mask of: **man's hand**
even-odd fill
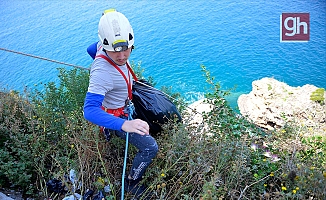
[[[142,135],[149,135],[149,125],[145,121],[138,119],[134,119],[136,120],[127,120],[123,123],[122,128],[123,131],[131,133],[136,133]]]

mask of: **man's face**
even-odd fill
[[[119,52],[106,51],[108,55],[117,65],[121,66],[125,64],[126,64],[127,61],[130,55],[131,51],[131,47],[127,49],[127,50]]]

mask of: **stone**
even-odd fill
[[[188,125],[188,128],[192,128],[192,130],[197,130],[194,132],[199,133],[203,133],[206,129],[207,131],[207,124],[204,124],[202,114],[205,112],[209,112],[213,109],[212,105],[205,102],[206,99],[201,99],[191,104],[187,107],[186,114],[183,119],[184,123]]]
[[[3,193],[1,191],[0,194],[0,200],[14,200],[14,199],[9,197]]]
[[[281,82],[273,78],[264,78],[252,82],[252,91],[248,94],[240,95],[237,102],[241,115],[247,118],[257,125],[265,129],[270,130],[280,129],[288,122],[294,122],[306,125],[312,127],[319,127],[320,132],[325,134],[326,130],[326,109],[325,104],[321,105],[320,103],[310,100],[310,96],[317,88],[316,86],[307,84],[301,87],[292,87],[283,82]],[[326,99],[326,94],[324,94],[324,98]]]

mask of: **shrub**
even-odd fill
[[[319,88],[317,89],[313,92],[312,93],[310,97],[310,100],[315,101],[323,105],[324,103],[324,95],[325,89],[323,88]]]
[[[0,136],[1,140],[0,145],[0,185],[7,186],[7,187],[12,185],[17,189],[21,189],[26,193],[33,193],[30,184],[35,181],[36,173],[34,170],[33,151],[31,145],[36,138],[33,130],[37,123],[33,118],[33,106],[17,92],[4,90],[3,92],[0,92]]]

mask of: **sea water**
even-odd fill
[[[90,1],[83,0],[25,1],[13,0],[9,1],[0,0],[0,48],[22,52],[88,68],[92,61],[91,57],[87,54],[86,49],[90,44],[98,40],[97,31],[97,25],[103,11],[109,8],[114,8],[126,15],[133,27],[135,36],[135,47],[129,60],[140,64],[145,70],[145,77],[152,76],[157,83],[157,87],[166,86],[172,86],[174,92],[180,92],[188,102],[193,102],[204,97],[209,90],[209,86],[206,82],[201,66],[205,66],[216,83],[220,84],[222,89],[226,90],[235,87],[228,99],[231,105],[235,107],[238,96],[251,91],[251,82],[266,77],[271,77],[295,87],[310,84],[320,87],[326,88],[326,0],[319,0],[303,1],[297,0],[261,1],[231,1],[227,0],[213,1]],[[58,82],[58,67],[71,68],[63,65],[5,51],[0,51],[0,86],[21,91],[26,87],[33,87],[37,83]],[[280,42],[280,15],[287,12],[310,14],[310,40],[306,42]]]

